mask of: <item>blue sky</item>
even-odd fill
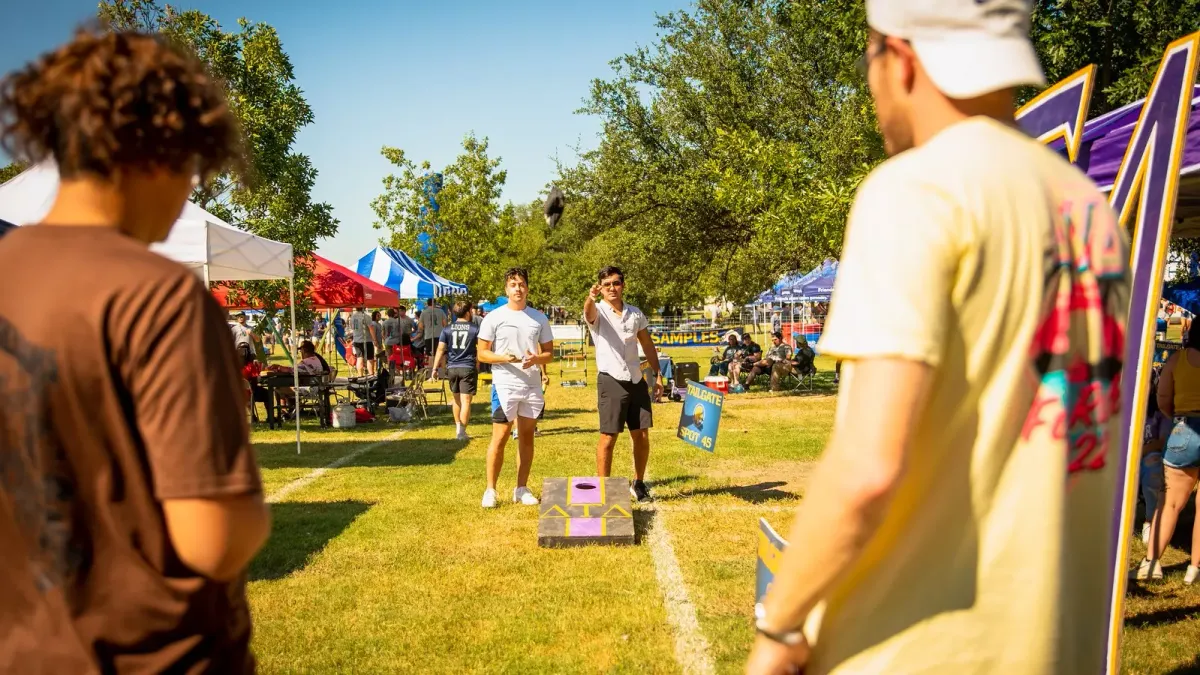
[[[688,0],[475,0],[383,1],[185,0],[175,5],[207,12],[229,29],[242,17],[271,24],[278,30],[317,120],[301,134],[296,149],[309,155],[320,172],[313,198],[332,204],[341,224],[338,236],[322,244],[320,252],[336,262],[350,266],[374,245],[381,233],[371,227],[374,217],[370,205],[391,165],[378,154],[383,144],[401,147],[416,162],[427,158],[437,167],[453,161],[468,130],[490,138],[492,155],[501,157],[508,176],[504,200],[531,201],[554,175],[554,156],[571,163],[576,144],[594,148],[599,121],[575,113],[594,78],[609,76],[609,60],[656,39],[654,15],[688,6]],[[2,14],[6,35],[0,43],[0,71],[7,72],[67,39],[75,26],[93,16],[97,0],[40,0],[8,3]]]

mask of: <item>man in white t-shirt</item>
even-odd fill
[[[493,430],[487,458],[487,486],[482,502],[484,509],[497,506],[497,481],[503,465],[504,450],[514,423],[518,429],[518,451],[517,480],[512,501],[528,505],[538,505],[538,500],[527,486],[534,450],[533,443],[536,421],[545,406],[541,382],[540,367],[547,365],[553,359],[553,338],[549,322],[544,314],[527,306],[528,288],[528,274],[523,268],[511,268],[505,272],[505,288],[509,303],[487,314],[479,329],[478,360],[492,365],[492,395],[491,399]]]
[[[846,364],[834,429],[799,509],[770,590],[761,605],[748,673],[1019,673],[1026,675],[1103,672],[1106,663],[1113,562],[1112,516],[1118,485],[1122,399],[1120,386],[1129,298],[1129,240],[1104,197],[1082,171],[1014,126],[1015,89],[1044,79],[1029,34],[1030,0],[865,0],[869,33],[863,63],[889,159],[861,182],[849,217],[838,276],[819,351]]]
[[[646,501],[649,496],[644,480],[649,454],[649,431],[653,423],[652,401],[658,399],[662,392],[658,355],[648,330],[649,322],[642,310],[623,301],[625,282],[623,271],[616,266],[606,266],[599,271],[597,284],[592,287],[585,302],[583,314],[595,346],[598,377],[597,383],[600,436],[596,449],[597,476],[610,477],[613,452],[617,438],[625,428],[629,428],[633,449],[635,478],[630,488],[632,501]],[[646,355],[654,381],[653,397],[641,371],[638,349],[639,343]]]

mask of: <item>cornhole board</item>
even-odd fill
[[[540,547],[559,548],[595,544],[634,545],[634,527],[629,489],[631,483],[625,478],[572,477],[568,478],[545,478],[543,486],[538,527],[538,543]]]

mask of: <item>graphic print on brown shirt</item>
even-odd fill
[[[244,495],[262,492],[257,466],[249,441],[240,379],[224,313],[193,273],[116,231],[102,228],[41,225],[19,228],[0,240],[0,422],[0,672],[119,672],[247,673],[255,669],[249,651],[250,624],[243,579],[219,584],[190,571],[178,560],[166,531],[161,505],[162,500]]]

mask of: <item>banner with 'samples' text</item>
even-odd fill
[[[725,343],[724,336],[728,329],[699,329],[695,330],[651,331],[651,337],[654,343],[659,346],[719,346]]]

